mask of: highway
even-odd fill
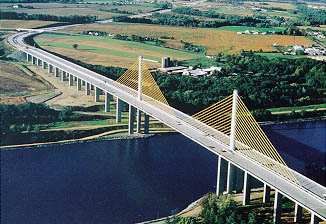
[[[294,183],[277,173],[267,168],[239,151],[229,152],[229,137],[214,129],[173,108],[159,102],[145,95],[142,96],[143,100],[138,100],[138,96],[136,91],[115,81],[70,62],[44,51],[25,44],[24,38],[37,32],[29,32],[21,32],[11,36],[7,39],[9,44],[20,50],[60,69],[93,85],[135,107],[179,132],[201,145],[215,154],[220,156],[233,164],[242,170],[247,171],[250,175],[267,184],[273,188],[278,189],[280,193],[289,198],[322,219],[326,221],[326,199],[322,197],[326,194],[326,188],[304,176],[286,167],[296,178],[300,185]]]

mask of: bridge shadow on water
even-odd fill
[[[326,153],[319,150],[313,147],[295,140],[267,127],[262,127],[265,133],[272,143],[284,160],[289,167],[300,173],[305,175],[319,183],[325,185],[325,169],[323,172],[322,170],[326,165]],[[313,173],[315,172],[319,172],[319,174]]]

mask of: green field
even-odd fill
[[[271,31],[280,32],[284,30],[283,28],[260,28],[254,27],[238,26],[222,26],[224,27],[215,28],[213,29],[227,31],[242,32],[247,30],[254,31],[264,32]]]
[[[135,58],[135,59],[139,57],[139,51],[143,51],[147,53],[141,54],[146,58],[158,61],[160,61],[163,55],[168,56],[174,58],[180,58],[189,59],[203,57],[203,54],[197,54],[184,51],[171,49],[144,43],[135,42],[129,41],[117,40],[110,37],[99,37],[77,36],[66,36],[51,34],[43,34],[35,39],[38,45],[43,46],[47,46],[64,48],[73,49],[72,43],[78,43],[78,51],[86,51],[94,53],[110,55],[122,57],[127,58]],[[82,44],[86,42],[90,44]]]
[[[299,58],[304,58],[307,56],[303,56],[289,55],[284,55],[281,53],[254,53],[257,55],[263,56],[269,58],[269,59],[278,58],[296,59]]]
[[[277,112],[290,111],[294,110],[296,111],[301,110],[299,111],[304,110],[311,110],[326,109],[326,104],[319,104],[317,105],[300,106],[294,107],[289,107],[275,108],[267,109],[271,112]]]

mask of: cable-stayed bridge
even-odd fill
[[[126,102],[129,106],[129,133],[133,134],[135,120],[137,125],[136,132],[141,133],[141,114],[145,113],[144,130],[146,134],[149,130],[149,116],[153,117],[206,148],[218,156],[217,187],[215,192],[219,195],[224,192],[243,191],[243,205],[250,204],[250,184],[253,177],[264,183],[264,202],[270,202],[270,190],[275,188],[274,213],[274,223],[280,223],[282,212],[282,195],[295,202],[295,221],[299,223],[302,217],[302,207],[311,212],[311,223],[317,223],[321,220],[326,220],[326,188],[289,168],[268,139],[248,110],[236,91],[232,95],[192,116],[187,115],[169,106],[165,98],[141,58],[116,81],[110,79],[42,50],[29,46],[24,42],[24,38],[35,33],[31,32],[22,32],[9,37],[8,42],[22,52],[26,57],[27,61],[42,67],[71,86],[76,86],[77,91],[84,90],[87,95],[94,91],[95,101],[100,101],[100,95],[105,95],[105,111],[110,111],[110,103],[114,96],[116,103],[116,121],[121,122],[122,105]]]

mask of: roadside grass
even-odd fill
[[[291,112],[293,110],[298,111],[307,110],[311,110],[326,109],[326,103],[323,104],[313,105],[302,106],[290,107],[272,108],[269,109],[267,110],[273,113],[274,112],[284,112],[288,111]]]

